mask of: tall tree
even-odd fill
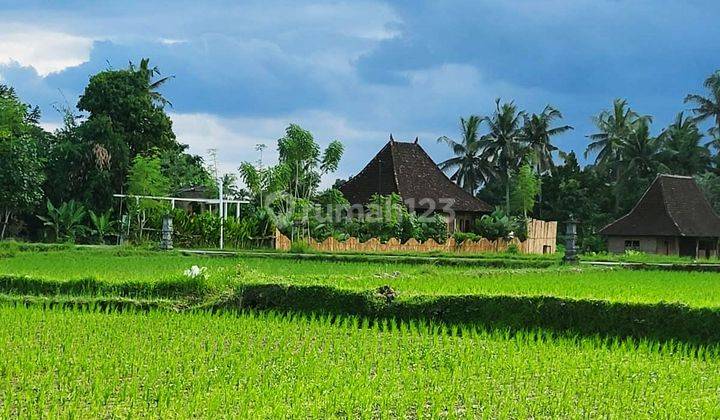
[[[615,186],[619,184],[622,174],[621,150],[629,139],[639,118],[649,118],[640,116],[629,108],[626,99],[615,99],[612,111],[605,110],[593,119],[600,132],[588,136],[591,141],[585,152],[586,159],[591,153],[597,153],[595,160],[596,169],[604,169],[614,178]],[[615,211],[619,211],[620,204],[619,189],[615,187]]]
[[[555,120],[562,119],[562,115],[558,110],[548,104],[540,114],[533,114],[525,120],[523,128],[523,138],[531,154],[532,159],[535,164],[535,170],[538,176],[548,173],[554,172],[553,152],[559,149],[552,144],[552,137],[566,132],[574,128],[568,125],[554,127],[550,127]],[[542,203],[542,189],[539,183],[539,188],[538,192],[539,202]],[[538,210],[542,212],[542,205]]]
[[[113,127],[112,121],[106,116],[98,116],[79,124],[75,116],[66,109],[64,119],[64,125],[54,133],[52,147],[48,149],[47,180],[44,187],[49,199],[56,204],[74,200],[97,212],[104,212],[112,206],[112,194],[123,191],[125,178],[129,162],[129,152],[127,144],[118,132]]]
[[[707,169],[711,159],[709,150],[701,144],[703,136],[696,124],[693,118],[685,117],[681,111],[676,117],[674,122],[664,130],[660,137],[664,144],[664,159],[667,166],[674,174],[692,176],[703,172]]]
[[[573,127],[566,125],[555,127],[550,127],[555,120],[562,119],[562,114],[556,109],[549,105],[547,105],[540,114],[533,114],[525,120],[523,128],[523,137],[532,153],[538,175],[550,172],[554,169],[553,157],[552,155],[558,148],[552,144],[552,137],[566,132],[573,129]]]
[[[172,107],[172,103],[164,97],[163,98],[162,94],[157,90],[170,79],[174,78],[174,76],[167,76],[154,80],[154,76],[160,76],[161,72],[157,66],[149,67],[149,58],[142,58],[139,67],[136,68],[132,62],[129,63],[129,70],[139,72],[143,77],[148,88],[146,88],[155,104],[162,106],[168,105]]]
[[[588,136],[591,141],[585,152],[586,159],[591,153],[597,153],[595,160],[595,164],[612,167],[618,161],[619,153],[623,143],[628,139],[632,131],[633,124],[637,121],[639,115],[630,109],[625,99],[615,99],[612,111],[603,110],[598,116],[592,119],[600,132]]]
[[[482,143],[478,132],[481,122],[481,117],[472,114],[468,119],[461,118],[460,123],[462,139],[458,142],[446,136],[438,137],[438,142],[445,143],[449,146],[455,156],[442,162],[438,165],[441,170],[446,171],[452,171],[450,178],[468,192],[474,194],[481,185],[486,183],[493,175],[493,169],[491,161],[483,155]]]
[[[47,135],[38,124],[40,113],[38,108],[32,108],[19,100],[13,89],[4,85],[0,85],[0,235],[0,239],[4,239],[11,217],[19,213],[31,211],[42,197],[42,186],[44,179],[44,161],[40,152],[42,140]]]
[[[164,110],[165,102],[155,90],[166,78],[154,82],[152,78],[157,74],[156,68],[149,70],[146,63],[139,68],[131,65],[128,69],[104,71],[92,76],[78,103],[78,109],[89,113],[88,122],[104,117],[109,119],[113,131],[122,137],[129,149],[129,158],[133,159],[136,155],[146,153],[153,149],[165,150],[179,147],[172,129],[172,122]],[[94,143],[102,143],[102,138],[96,138]]]
[[[714,125],[711,129],[711,132],[720,134],[720,69],[711,75],[704,81],[704,85],[709,91],[710,95],[707,97],[695,94],[690,94],[686,96],[685,103],[691,103],[695,106],[692,110],[695,115],[694,119],[697,123],[709,119],[713,120]]]
[[[519,111],[516,105],[512,102],[500,104],[500,99],[496,99],[496,111],[490,116],[486,116],[481,119],[489,127],[489,133],[482,138],[482,147],[484,151],[484,156],[494,162],[505,187],[505,197],[506,213],[510,213],[510,180],[513,170],[519,167],[524,157],[522,130],[522,124],[526,115],[525,111]]]
[[[513,204],[522,214],[526,218],[529,211],[534,207],[536,199],[540,191],[540,180],[534,171],[531,165],[525,163],[517,172],[513,179],[512,198]]]
[[[655,176],[658,170],[664,170],[668,168],[662,163],[662,145],[659,139],[650,135],[650,127],[648,118],[640,118],[635,123],[635,127],[625,142],[621,145],[619,153],[624,172],[633,177],[638,177],[644,179]]]
[[[337,169],[344,150],[342,143],[336,140],[331,142],[326,149],[322,151],[310,132],[295,124],[291,124],[286,130],[286,135],[278,141],[279,164],[286,167],[291,178],[288,187],[288,191],[295,199],[306,199],[315,194],[319,185],[321,176],[326,173],[333,172]]]

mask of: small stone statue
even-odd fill
[[[172,239],[173,231],[173,221],[171,216],[167,215],[163,217],[161,236],[160,247],[163,250],[173,250],[173,243]]]
[[[578,259],[577,252],[577,222],[571,214],[570,219],[566,223],[566,248],[565,252],[564,261],[568,263],[577,263]]]

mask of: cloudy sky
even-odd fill
[[[160,1],[0,0],[0,82],[14,86],[25,101],[42,107],[44,125],[52,129],[61,121],[52,104],[75,103],[90,75],[107,68],[121,68],[146,56],[166,75],[176,76],[162,91],[175,105],[170,111],[179,140],[190,145],[193,152],[205,156],[208,148],[218,148],[223,169],[230,172],[242,161],[258,159],[253,145],[267,143],[266,163],[275,158],[275,141],[291,121],[311,130],[322,145],[339,138],[346,146],[346,154],[335,179],[356,173],[392,135],[399,140],[419,139],[437,161],[450,155],[436,140],[441,134],[457,138],[459,116],[491,113],[495,97],[514,100],[523,109],[538,113],[547,103],[558,107],[575,130],[557,139],[558,146],[582,152],[593,129],[591,116],[610,106],[614,97],[624,97],[641,113],[654,115],[656,133],[685,107],[681,99],[689,92],[701,93],[703,78],[720,68],[720,2],[714,0],[496,0],[303,2],[299,1]]]

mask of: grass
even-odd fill
[[[599,253],[592,253],[580,255],[580,260],[585,261],[618,262],[629,263],[660,264],[675,264],[682,265],[699,264],[703,265],[708,264],[720,264],[720,259],[716,258],[701,258],[697,259],[690,257],[685,257],[665,255],[651,254],[640,252],[629,252],[620,254],[601,252]]]
[[[64,310],[0,305],[0,353],[13,356],[0,358],[0,417],[224,417],[233,412],[252,418],[324,417],[383,418],[439,416],[460,417],[712,417],[720,415],[717,394],[720,385],[718,347],[697,347],[678,343],[662,346],[650,341],[621,341],[596,338],[561,338],[539,331],[514,334],[471,328],[447,329],[440,325],[398,324],[390,321],[370,327],[352,316],[336,319],[251,313],[241,315],[198,313],[179,315],[164,311],[130,312]]]

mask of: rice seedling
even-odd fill
[[[34,307],[0,305],[0,350],[6,357],[0,358],[0,417],[254,417],[369,418],[466,417],[712,417],[720,414],[717,392],[720,387],[718,348],[646,341],[557,337],[539,330],[514,333],[389,320],[371,326],[363,319],[295,316],[272,313],[214,314],[200,312],[180,315],[162,311],[132,312],[45,309]]]
[[[118,289],[146,290],[145,296],[170,288],[167,284],[178,283],[177,289],[197,294],[197,289],[187,288],[188,279],[183,273],[195,266],[203,270],[202,289],[219,289],[245,284],[268,283],[277,284],[322,285],[351,290],[374,290],[382,286],[391,286],[401,298],[415,296],[472,295],[545,296],[574,299],[595,299],[616,302],[643,303],[679,303],[695,307],[720,307],[720,274],[692,272],[642,271],[584,268],[580,269],[560,267],[541,269],[500,269],[471,267],[369,263],[365,262],[349,263],[314,261],[297,261],[267,258],[212,258],[174,254],[151,253],[122,255],[109,251],[59,251],[55,252],[22,252],[10,258],[0,258],[0,276],[27,277],[38,280],[65,282],[93,279],[106,283],[124,285]],[[0,280],[0,292],[18,293],[9,289]],[[114,293],[109,286],[96,293]],[[32,287],[22,293],[35,294]]]

